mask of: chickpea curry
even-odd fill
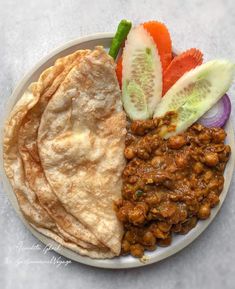
[[[119,220],[124,224],[125,231],[122,243],[122,254],[130,254],[136,257],[142,257],[145,250],[154,250],[159,246],[166,246],[170,245],[174,233],[185,234],[195,227],[198,220],[207,219],[210,215],[211,209],[219,203],[219,196],[222,191],[224,182],[223,173],[230,154],[230,147],[224,143],[226,132],[221,128],[208,128],[196,123],[183,133],[164,140],[160,135],[163,128],[168,126],[168,130],[174,130],[170,123],[172,116],[169,112],[164,118],[132,122],[128,131],[126,138],[125,156],[128,161],[123,172],[123,180],[122,199],[116,202],[115,206]]]

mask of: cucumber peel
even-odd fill
[[[115,60],[118,54],[120,48],[122,44],[125,40],[132,26],[132,23],[128,20],[122,19],[124,20],[121,20],[118,26],[117,30],[113,39],[112,40],[109,52],[109,55]]]
[[[184,131],[194,123],[218,101],[226,92],[229,88],[232,82],[235,69],[235,65],[227,60],[213,60],[201,65],[194,69],[184,74],[167,92],[158,106],[154,113],[154,117],[162,117],[167,111],[174,111],[177,115],[177,119],[173,122],[177,129],[172,132],[166,132],[163,137],[166,138]]]

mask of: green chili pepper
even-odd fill
[[[143,195],[143,191],[139,189],[135,192],[136,197],[141,197]]]
[[[109,51],[109,55],[115,59],[116,59],[117,56],[120,48],[122,44],[126,38],[132,26],[132,24],[130,21],[126,20],[121,20],[121,21],[118,26],[117,30],[113,39],[112,40],[111,46]]]

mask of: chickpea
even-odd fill
[[[125,144],[126,146],[130,146],[136,139],[136,137],[130,133],[127,133],[126,136],[125,140]]]
[[[125,207],[121,207],[117,212],[117,216],[120,221],[123,222],[127,222],[128,220],[128,212]]]
[[[123,254],[124,253],[128,253],[130,250],[130,244],[127,240],[123,240],[122,243],[122,247],[121,245],[122,249]]]
[[[157,168],[160,168],[165,162],[165,158],[160,156],[155,156],[151,161],[151,165]]]
[[[136,158],[131,161],[132,166],[136,167],[136,168],[140,166],[142,162],[142,161]]]
[[[180,232],[179,230],[178,234],[187,234],[191,229],[189,226],[185,225],[186,226],[182,226]]]
[[[122,190],[122,194],[125,199],[128,199],[132,198],[134,191],[133,186],[129,184],[125,184]]]
[[[217,190],[219,187],[219,181],[215,178],[211,180],[210,181],[207,187],[209,190]]]
[[[225,145],[224,153],[225,153],[227,157],[230,155],[231,151],[231,147],[229,145]]]
[[[159,136],[155,135],[154,135],[152,139],[151,138],[150,147],[152,151],[157,149],[159,147],[160,143]]]
[[[179,224],[176,224],[172,226],[172,230],[170,231],[177,233],[179,233],[180,232],[182,228],[182,224],[181,223],[177,223]]]
[[[135,167],[130,164],[132,163],[129,163],[125,168],[123,172],[123,176],[127,176],[134,175],[136,172],[136,168]]]
[[[181,135],[176,135],[178,136],[174,136],[170,138],[169,137],[168,143],[168,147],[172,149],[180,149],[184,144],[185,146],[186,141],[185,137]]]
[[[129,183],[132,184],[136,183],[138,181],[138,177],[133,175],[129,177],[128,180]]]
[[[205,182],[209,182],[212,178],[213,176],[213,172],[211,170],[207,170],[204,175],[204,178]]]
[[[149,251],[155,251],[157,249],[157,245],[155,244],[151,246],[145,246],[145,249]]]
[[[190,222],[189,223],[192,229],[193,228],[196,226],[198,220],[195,216],[191,218],[190,217]]]
[[[160,215],[161,213],[161,216],[165,218],[172,217],[175,213],[177,209],[177,205],[173,203],[165,203],[161,208]]]
[[[182,198],[183,197],[177,194],[171,194],[169,197],[170,201],[176,202],[181,200]]]
[[[145,215],[144,214],[141,210],[133,209],[133,210],[129,212],[128,217],[129,217],[129,221],[135,225],[138,225],[144,223],[145,219]]]
[[[162,247],[165,247],[170,245],[172,240],[172,237],[170,236],[166,237],[168,238],[163,239],[159,239],[157,242],[158,245]]]
[[[179,233],[182,234],[187,234],[191,229],[195,227],[197,223],[197,218],[195,217],[191,217],[193,218],[189,218],[186,222],[184,222]]]
[[[198,216],[199,218],[205,220],[203,219],[207,219],[210,215],[211,211],[209,204],[204,204],[202,205],[201,205],[198,212]]]
[[[220,153],[219,156],[220,161],[227,161],[229,156],[231,152],[231,148],[227,145],[225,145],[224,148],[223,152]]]
[[[222,129],[220,129],[213,132],[213,138],[216,143],[219,143],[224,142],[225,138],[226,138],[226,134],[224,130]]]
[[[160,196],[159,196],[155,194],[150,194],[152,195],[148,195],[145,199],[145,201],[148,205],[153,206],[158,204],[158,202],[159,204],[161,200]]]
[[[130,244],[135,244],[137,240],[137,234],[135,232],[131,231],[128,231],[125,233],[124,240],[128,241]]]
[[[164,187],[169,188],[167,189],[172,189],[174,186],[174,182],[172,180],[168,179],[163,182]]]
[[[210,192],[208,196],[207,197],[208,202],[209,200],[210,205],[212,208],[216,206],[219,202],[220,200],[219,201],[219,196],[214,192]]]
[[[131,123],[131,128],[130,126],[132,133],[139,135],[144,135],[145,131],[145,129],[142,124],[142,121],[137,121],[139,120],[135,121]]]
[[[145,179],[145,183],[146,185],[151,184],[155,183],[154,182],[154,179],[151,177],[149,177]]]
[[[203,164],[200,162],[196,162],[193,167],[194,172],[197,174],[198,174],[202,173],[203,169]]]
[[[207,189],[201,190],[203,189],[196,189],[195,191],[195,195],[198,201],[201,201],[204,197],[205,196],[207,195]]]
[[[143,148],[140,148],[140,146],[137,150],[137,154],[139,158],[144,160],[148,160],[150,156],[148,152]]]
[[[147,209],[145,204],[143,203],[144,204],[139,204],[134,207],[132,211],[131,209],[128,214],[129,221],[135,225],[139,225],[144,223],[146,215]]]
[[[177,167],[181,168],[185,168],[186,167],[188,163],[188,159],[186,155],[178,155],[176,158],[175,162],[176,162]]]
[[[195,189],[197,185],[197,179],[195,174],[193,172],[191,175],[190,185],[191,189]]]
[[[157,227],[152,227],[151,229],[154,236],[159,239],[165,239],[168,235],[168,233],[162,231],[156,226]]]
[[[145,213],[146,214],[148,210],[149,209],[147,204],[144,202],[138,202],[136,208],[138,208],[144,211]]]
[[[213,152],[210,152],[206,154],[204,159],[205,159],[206,166],[207,165],[212,167],[217,165],[219,161],[218,154]]]
[[[132,147],[128,146],[130,147],[125,148],[124,154],[127,160],[128,159],[129,161],[129,159],[133,159],[135,157],[135,153]]]
[[[131,255],[135,257],[140,258],[143,256],[144,252],[144,247],[142,245],[138,244],[135,244],[130,246],[130,251]]]
[[[200,133],[198,138],[202,143],[206,144],[210,142],[211,141],[211,137],[209,133],[207,132],[204,132]]]
[[[160,222],[158,223],[158,227],[162,232],[166,232],[170,231],[171,227],[171,224],[164,222]]]
[[[153,177],[154,182],[157,184],[161,184],[165,182],[165,181],[169,179],[169,173],[167,172],[158,171],[160,172],[156,172],[156,173]]]
[[[180,208],[182,209],[178,209],[178,214],[175,214],[176,216],[174,219],[179,222],[181,222],[185,220],[188,216],[188,210],[187,212],[186,208]]]
[[[199,211],[200,207],[200,202],[199,204],[196,200],[190,204],[188,204],[188,212],[189,210],[191,214],[195,214]]]
[[[220,193],[222,191],[224,183],[224,178],[225,177],[222,176],[218,177],[218,188],[217,188],[219,191]]]
[[[146,152],[151,153],[152,151],[151,144],[153,140],[153,137],[151,136],[147,136],[142,140],[140,140],[139,144],[143,150],[144,149]]]
[[[168,169],[169,173],[173,173],[177,171],[177,168],[174,162],[172,162],[172,163],[168,165]]]
[[[143,244],[148,246],[152,246],[155,245],[156,241],[156,239],[152,232],[151,231],[147,231],[147,233],[146,231],[143,237]]]

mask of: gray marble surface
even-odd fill
[[[39,59],[58,46],[71,39],[96,32],[114,31],[118,22],[122,18],[129,18],[135,23],[151,19],[157,19],[166,23],[171,33],[174,46],[181,50],[196,46],[204,52],[206,60],[218,57],[224,57],[235,60],[235,0],[179,1],[162,0],[157,1],[151,0],[140,1],[134,0],[70,0],[66,1],[58,0],[0,0],[0,115],[2,115],[7,100],[14,87],[21,78]],[[202,235],[188,247],[179,253],[159,263],[138,269],[116,271],[97,269],[75,263],[58,265],[50,263],[52,258],[57,261],[60,256],[51,251],[47,252],[43,251],[43,245],[30,234],[18,218],[2,188],[2,183],[0,189],[0,289],[29,288],[33,289],[54,288],[60,289],[65,288],[134,288],[138,289],[142,287],[164,289],[176,288],[187,289],[205,289],[209,288],[218,289],[230,289],[235,288],[235,199],[234,194],[235,182],[234,178],[227,198],[220,212],[214,221]],[[235,108],[235,86],[232,86],[230,94]],[[235,123],[233,108],[233,123]]]

